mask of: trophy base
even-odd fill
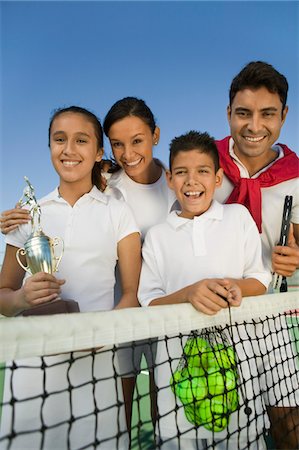
[[[18,316],[22,316],[43,315],[49,315],[67,313],[71,313],[80,312],[79,306],[77,302],[73,300],[55,300],[49,303],[45,303],[29,309],[27,309],[16,315]]]

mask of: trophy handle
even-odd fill
[[[64,241],[59,237],[55,237],[51,239],[51,245],[53,249],[54,254],[55,252],[54,247],[60,244],[61,246],[61,251],[60,256],[54,256],[55,266],[53,269],[53,271],[54,273],[58,271],[58,267],[61,261],[63,255],[64,249]]]
[[[23,248],[19,248],[16,253],[16,258],[20,266],[27,272],[31,275],[32,275],[31,270],[30,272],[29,266],[24,266],[20,259],[20,258],[19,254],[23,256],[27,255],[26,254],[26,250]]]

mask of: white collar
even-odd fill
[[[108,203],[108,199],[106,195],[97,189],[94,185],[89,193],[84,194],[80,199],[77,200],[79,201],[84,198],[94,198],[94,199],[103,203],[106,204]],[[65,202],[65,200],[59,195],[58,187],[54,189],[54,190],[38,201],[40,205],[43,205],[49,202],[55,201],[58,202]]]
[[[199,216],[196,216],[192,219],[185,218],[178,215],[180,211],[173,211],[167,216],[167,221],[172,228],[176,229],[186,224],[191,223],[196,223],[207,220],[211,219],[216,220],[222,220],[223,216],[223,205],[214,199],[209,209],[204,213]]]

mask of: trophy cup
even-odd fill
[[[45,272],[51,274],[57,272],[64,250],[63,240],[58,237],[51,238],[45,235],[41,227],[41,209],[36,199],[34,189],[27,177],[24,178],[27,184],[24,190],[21,198],[18,203],[20,207],[28,205],[31,218],[32,231],[23,248],[18,249],[16,253],[16,258],[20,266],[31,275],[41,272]],[[72,312],[78,312],[79,308],[78,303],[73,300],[63,300],[59,299],[25,310],[20,314],[24,316],[33,315],[52,314]],[[22,262],[20,256],[26,256],[26,267]],[[60,247],[59,255],[56,255],[56,249]]]
[[[18,262],[23,269],[32,275],[39,272],[45,272],[51,274],[55,273],[58,269],[59,264],[61,260],[64,248],[62,239],[57,237],[51,238],[45,235],[42,230],[40,222],[41,214],[41,209],[36,199],[34,189],[27,177],[24,178],[27,184],[23,192],[23,195],[18,203],[22,207],[28,204],[31,218],[32,232],[25,244],[23,248],[18,249],[16,256]],[[55,256],[55,247],[60,245],[60,256]],[[27,266],[23,265],[20,256],[26,256]]]

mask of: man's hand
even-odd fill
[[[285,246],[276,246],[273,248],[272,259],[272,268],[274,272],[280,275],[288,277],[292,276],[299,266],[299,248],[294,241],[291,245]]]

